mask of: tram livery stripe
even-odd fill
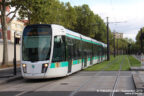
[[[68,61],[63,61],[65,62],[59,62],[51,63],[50,68],[54,68],[63,67],[68,67]],[[83,63],[85,59],[81,60],[83,59],[77,59],[79,60],[74,60],[72,61],[72,65],[81,64],[82,62],[83,60]],[[91,58],[94,60],[99,59],[101,57],[99,56],[95,57],[97,56]],[[89,61],[92,59],[90,58],[86,59]],[[101,56],[104,57],[106,56]]]
[[[66,62],[61,62],[51,63],[50,68],[54,68],[59,67],[57,66],[58,64],[60,68],[61,67],[67,67],[68,65],[68,61],[64,61]]]
[[[76,36],[71,35],[67,33],[66,36],[80,40],[91,43],[99,45],[103,46],[102,45],[102,44],[97,43],[90,40],[87,40],[82,38],[82,39]]]

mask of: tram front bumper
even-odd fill
[[[26,73],[22,75],[25,79],[43,79],[45,77],[45,73],[38,73],[40,74],[36,73],[38,74]]]

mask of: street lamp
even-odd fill
[[[117,40],[117,56],[119,52],[118,51],[118,37]]]
[[[13,64],[14,66],[13,71],[14,73],[12,74],[16,75],[17,71],[16,73],[16,32],[14,32],[14,55]]]

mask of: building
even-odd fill
[[[10,41],[13,42],[14,42],[14,32],[16,32],[16,37],[19,38],[20,38],[21,35],[25,26],[23,22],[17,20],[13,20],[9,25],[10,31],[10,37],[11,37]]]
[[[23,30],[25,26],[25,23],[23,21],[15,20],[16,19],[12,20],[12,22],[6,26],[9,26],[7,27],[8,29],[7,34],[7,38],[9,42],[14,42],[14,32],[16,32],[16,37],[19,38],[20,38],[20,34],[21,35]],[[2,33],[2,27],[0,22],[0,41],[4,40],[1,38],[3,38]],[[6,7],[6,13],[10,12],[10,8],[8,7]],[[10,17],[5,18],[8,19],[6,21],[8,22],[10,19]],[[0,1],[1,1],[2,0],[0,0]]]
[[[23,22],[22,21],[14,20],[9,24],[8,25],[7,38],[9,42],[14,42],[14,32],[16,32],[16,37],[19,38],[20,38],[20,36],[22,33],[25,26]],[[2,32],[1,23],[0,26],[0,38],[2,41]]]
[[[113,36],[114,34],[115,38],[120,39],[124,38],[123,37],[123,33],[113,32]]]

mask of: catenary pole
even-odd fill
[[[110,59],[110,55],[109,46],[109,25],[108,16],[107,18],[107,61],[111,60]]]

